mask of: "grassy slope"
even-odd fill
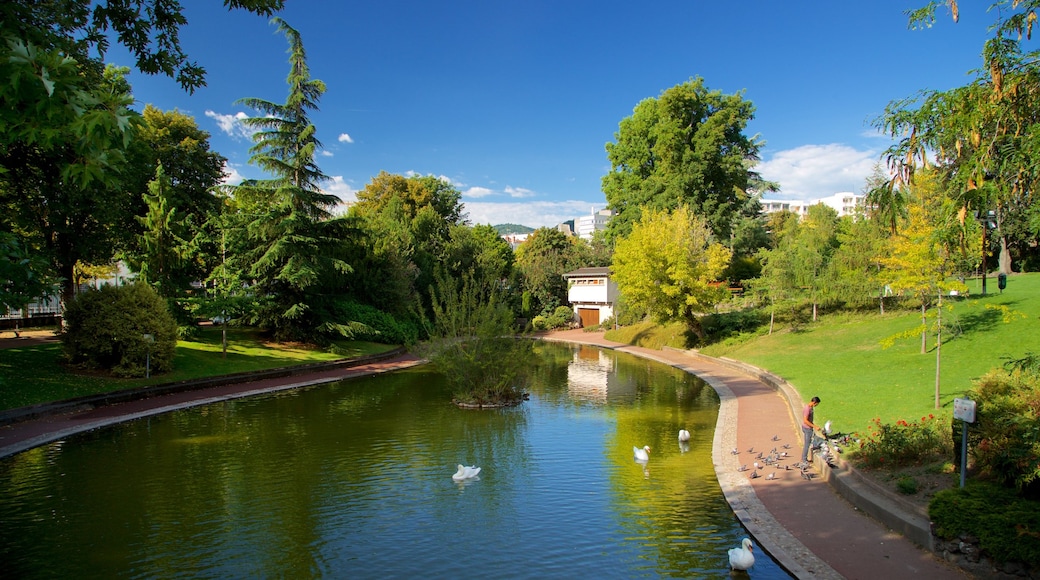
[[[390,350],[392,346],[360,342],[348,342],[338,345],[339,354],[301,347],[264,343],[255,334],[235,328],[230,332],[227,359],[221,357],[220,334],[219,329],[206,327],[198,339],[178,342],[173,371],[164,375],[156,375],[148,379],[122,379],[73,373],[60,366],[61,347],[57,344],[6,349],[0,349],[0,410],[147,385],[178,381],[201,377],[228,374],[333,360]]]
[[[701,351],[707,354],[738,359],[769,370],[791,382],[805,398],[817,395],[823,399],[816,416],[821,420],[834,419],[834,428],[842,432],[864,430],[875,416],[888,423],[901,419],[917,420],[930,413],[951,416],[953,399],[962,396],[974,378],[1002,365],[1006,357],[1019,358],[1029,351],[1040,353],[1040,273],[1010,276],[1007,290],[999,295],[995,278],[988,281],[986,297],[979,295],[978,280],[971,284],[972,296],[948,302],[950,308],[943,313],[944,320],[956,321],[963,333],[944,342],[942,349],[940,383],[941,412],[934,409],[936,358],[934,337],[930,337],[926,354],[920,354],[920,337],[900,339],[890,348],[882,348],[882,340],[915,327],[920,323],[920,313],[908,312],[869,316],[829,315],[799,332],[781,331],[732,346],[714,346]],[[1006,306],[1012,315],[1006,320],[1003,312],[995,307]]]

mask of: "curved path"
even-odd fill
[[[902,535],[883,526],[838,495],[820,475],[806,481],[797,470],[778,471],[775,479],[749,479],[746,472],[737,471],[741,465],[752,463],[757,452],[790,443],[792,452],[801,453],[800,419],[792,407],[800,409],[802,403],[794,392],[783,392],[758,379],[709,357],[697,356],[678,350],[656,350],[606,341],[602,333],[571,330],[551,333],[545,339],[594,345],[625,352],[667,364],[698,376],[711,385],[720,396],[721,404],[713,445],[713,460],[720,485],[734,511],[759,545],[797,578],[902,579],[918,578],[962,580],[968,576],[960,569],[943,562]]]
[[[721,404],[713,445],[713,458],[720,485],[731,507],[759,545],[797,578],[901,579],[905,578],[962,579],[967,576],[866,515],[839,496],[820,476],[805,481],[797,470],[777,472],[776,479],[749,479],[737,467],[755,461],[747,449],[768,449],[785,443],[800,451],[800,430],[793,410],[802,403],[765,382],[706,357],[694,356],[679,350],[655,350],[605,341],[603,334],[578,331],[553,332],[544,339],[593,345],[622,351],[667,364],[701,377],[719,393]],[[398,370],[423,362],[407,355],[393,359],[356,366],[159,396],[101,407],[83,409],[0,427],[0,458],[80,432],[127,420],[198,405],[269,392],[304,387],[361,375]]]

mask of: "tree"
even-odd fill
[[[343,260],[346,220],[332,217],[330,210],[339,199],[321,190],[320,184],[328,179],[314,160],[320,144],[307,112],[315,109],[326,88],[322,81],[311,78],[306,62],[306,54],[299,33],[278,17],[271,21],[286,35],[290,46],[289,96],[284,104],[256,98],[241,99],[242,103],[263,114],[242,121],[255,130],[251,161],[274,177],[240,184],[235,191],[249,220],[246,226],[249,248],[246,255],[257,296],[266,299],[265,306],[256,315],[254,322],[282,339],[311,340],[316,334],[333,334],[341,331],[333,317],[324,315],[329,304],[323,300],[322,287],[338,287],[342,281],[337,276],[351,272],[350,265]]]
[[[645,309],[661,322],[680,320],[694,333],[701,337],[698,315],[712,310],[716,304],[728,296],[728,288],[718,280],[731,257],[731,252],[714,240],[707,225],[688,208],[683,206],[673,211],[647,209],[628,237],[618,241],[613,255],[612,276],[625,299],[632,307]]]
[[[155,178],[149,185],[149,192],[144,196],[148,210],[146,215],[138,218],[144,228],[141,241],[142,259],[138,266],[142,281],[150,284],[158,290],[161,296],[168,297],[175,287],[172,273],[185,258],[185,241],[181,236],[181,226],[176,205],[171,199],[170,182],[161,163],[156,169]]]
[[[556,229],[543,227],[532,233],[517,249],[515,254],[516,266],[522,280],[521,285],[522,291],[532,297],[535,303],[525,310],[524,314],[552,313],[559,306],[567,304],[568,294],[567,283],[562,274],[582,266],[579,248],[580,240],[570,237]]]
[[[601,181],[609,207],[617,213],[608,226],[608,236],[613,242],[625,236],[639,220],[643,211],[672,210],[684,205],[704,220],[719,240],[729,240],[733,220],[740,215],[754,216],[755,204],[749,204],[749,185],[763,183],[749,168],[749,163],[757,160],[760,143],[742,133],[754,115],[754,106],[740,94],[728,95],[708,89],[700,77],[666,90],[659,97],[642,100],[634,109],[633,115],[622,120],[613,142],[605,145],[612,169]]]
[[[917,203],[907,206],[907,216],[898,232],[890,240],[889,255],[881,259],[885,269],[883,277],[895,293],[908,293],[920,300],[922,321],[919,328],[921,339],[921,354],[927,352],[927,310],[933,299],[937,300],[936,341],[936,368],[935,407],[939,408],[942,331],[942,299],[944,294],[950,290],[966,291],[963,283],[948,280],[948,254],[938,236],[939,229],[932,225],[923,204]]]
[[[852,306],[865,305],[872,301],[874,296],[878,296],[880,313],[884,314],[884,302],[885,294],[881,280],[882,263],[881,258],[887,248],[887,231],[885,224],[872,219],[852,219],[847,216],[838,221],[836,235],[837,246],[828,265],[826,279],[830,287],[830,294]]]
[[[462,406],[483,407],[499,407],[519,404],[525,397],[525,388],[530,381],[531,371],[532,341],[512,338],[514,315],[501,299],[498,284],[477,279],[469,272],[456,277],[448,275],[442,268],[437,268],[434,284],[429,287],[433,318],[427,322],[427,333],[430,339],[423,348],[424,354],[445,377],[454,392],[455,403]]]
[[[135,230],[133,196],[122,187],[125,174],[125,150],[137,121],[137,115],[128,108],[132,101],[129,85],[124,80],[125,69],[109,67],[103,73],[68,62],[59,64],[52,93],[23,86],[26,95],[36,93],[39,104],[23,117],[13,114],[14,120],[0,136],[0,219],[21,238],[24,245],[45,256],[50,262],[53,275],[62,281],[62,303],[67,304],[74,294],[74,268],[77,262],[106,263],[129,241]],[[6,103],[0,109],[0,118],[8,120]],[[51,98],[64,103],[56,105]],[[29,82],[19,78],[16,83]]]
[[[138,69],[147,74],[162,74],[176,79],[183,88],[191,92],[204,85],[205,70],[195,62],[189,62],[179,43],[179,29],[187,23],[179,2],[164,0],[54,0],[46,2],[7,2],[0,4],[0,35],[4,40],[19,39],[35,50],[52,51],[82,63],[91,58],[101,61],[111,43],[110,34],[134,56]],[[259,15],[268,16],[284,7],[284,0],[224,0],[224,5],[231,9],[244,9]],[[40,71],[40,79],[47,81],[46,71]],[[98,56],[90,57],[92,51]]]
[[[393,312],[401,304],[411,304],[417,296],[429,308],[428,297],[421,290],[433,284],[435,267],[444,262],[452,230],[464,222],[460,192],[448,182],[435,176],[403,176],[380,171],[357,195],[358,201],[351,207],[350,216],[360,220],[367,236],[364,252],[358,259],[365,262],[367,268],[358,268],[351,280],[351,287],[363,299]]]
[[[32,300],[45,296],[54,290],[54,281],[49,278],[47,262],[39,255],[33,255],[22,245],[14,234],[0,231],[0,306],[3,310],[20,309]]]
[[[1017,208],[1034,206],[1033,194],[1040,182],[1040,96],[1040,63],[1035,52],[1024,53],[1022,42],[1030,38],[1040,1],[998,0],[990,6],[997,17],[992,36],[984,44],[982,65],[971,84],[946,91],[922,91],[918,96],[891,102],[875,125],[900,140],[887,151],[889,162],[897,171],[897,180],[909,184],[915,170],[929,165],[932,158],[950,181],[950,190],[965,214],[986,215],[993,210],[1001,249],[1000,268],[1006,275],[1011,269],[1009,231],[1002,225]],[[924,7],[909,13],[911,26],[930,26],[934,21],[938,2],[931,2]],[[960,19],[957,0],[947,0],[954,20]]]
[[[812,321],[817,320],[819,303],[825,298],[826,286],[825,274],[837,245],[837,211],[821,203],[810,206],[787,250],[793,253],[795,283],[800,287],[808,290],[812,307]]]

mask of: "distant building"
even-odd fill
[[[597,211],[593,208],[589,215],[579,217],[574,220],[574,233],[582,239],[591,240],[596,231],[605,230],[609,221],[613,217],[614,212],[608,208]]]
[[[614,315],[613,309],[618,297],[618,290],[616,284],[610,279],[610,267],[587,267],[563,274],[564,278],[568,281],[568,300],[582,326],[595,326]]]
[[[526,233],[518,233],[514,234],[505,234],[501,236],[510,245],[511,249],[515,251],[519,246],[527,240],[530,234]]]
[[[836,210],[839,217],[855,215],[863,209],[866,196],[849,192],[840,192],[828,197],[809,201],[797,200],[787,200],[761,199],[762,212],[766,214],[784,211],[790,211],[802,217],[807,216],[809,207],[821,203]]]

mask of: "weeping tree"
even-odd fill
[[[343,286],[343,276],[352,271],[344,259],[349,232],[345,218],[333,218],[331,210],[339,201],[337,197],[322,190],[320,185],[330,179],[316,164],[315,157],[321,145],[309,116],[327,87],[321,80],[311,79],[300,34],[279,17],[273,21],[289,40],[290,70],[287,80],[291,90],[285,103],[277,103],[257,98],[247,98],[239,101],[262,114],[242,121],[255,131],[251,162],[273,177],[244,183],[236,188],[235,195],[243,212],[244,238],[244,257],[255,294],[262,302],[250,321],[282,340],[307,340],[349,333],[347,327],[336,320],[330,291]]]

